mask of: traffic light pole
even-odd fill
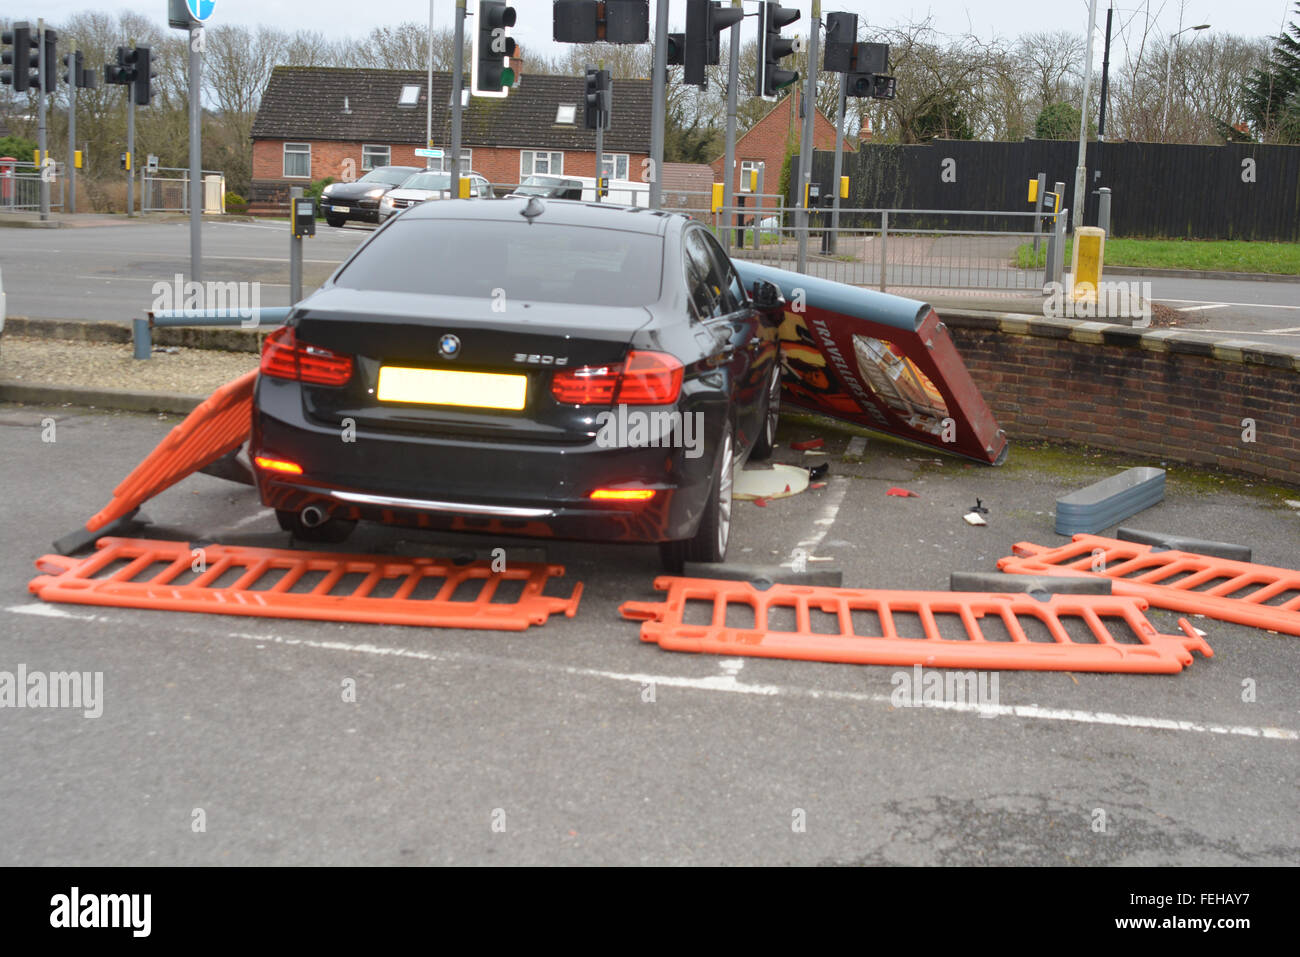
[[[735,203],[734,186],[736,177],[735,166],[735,155],[738,100],[738,66],[740,54],[740,22],[731,28],[728,73],[727,112],[725,139],[724,176],[724,193],[725,227],[722,232],[724,247],[730,253],[732,238],[731,224],[735,218],[731,211]],[[732,0],[732,7],[741,10],[741,0]]]
[[[800,152],[800,187],[798,191],[798,212],[796,221],[798,232],[798,252],[797,271],[806,273],[810,217],[807,203],[813,163],[814,133],[814,123],[816,108],[818,38],[821,18],[821,0],[813,0],[807,50],[807,83],[804,95],[804,113]]]
[[[136,160],[134,148],[135,128],[135,106],[134,89],[129,84],[126,88],[128,109],[127,118],[127,211],[128,217],[134,218],[136,213],[134,183],[135,177]]]
[[[464,23],[466,15],[466,0],[456,0],[456,11],[454,21],[454,52],[453,56],[451,117],[452,121],[450,152],[450,194],[453,199],[459,196],[460,159],[462,128]]]
[[[600,185],[603,174],[603,160],[604,120],[603,115],[598,121],[595,133],[596,167],[596,179],[595,200],[598,204],[602,201]]]
[[[653,54],[651,149],[649,176],[649,207],[658,210],[662,205],[661,171],[663,166],[666,101],[667,50],[668,38],[668,0],[658,0],[656,7],[655,36]]]
[[[1086,186],[1086,159],[1087,129],[1090,112],[1089,98],[1091,75],[1093,60],[1093,41],[1096,23],[1096,0],[1090,0],[1087,38],[1085,54],[1085,68],[1081,106],[1081,114],[1078,156],[1074,189],[1073,228],[1076,230],[1084,224],[1084,205]]]
[[[201,234],[203,203],[201,118],[202,114],[202,32],[205,28],[199,24],[194,24],[189,32],[189,159],[191,281],[201,283],[202,263],[202,238]]]
[[[50,214],[50,196],[48,174],[46,170],[48,163],[47,136],[47,108],[44,79],[47,66],[44,61],[45,53],[44,35],[45,31],[44,22],[42,18],[38,22],[37,33],[40,55],[38,74],[38,147],[40,155],[40,221],[48,221]]]
[[[76,167],[75,163],[76,153],[76,89],[81,79],[77,66],[75,47],[69,51],[68,79],[69,83],[68,130],[68,160],[67,167],[69,208],[63,212],[76,213]]]
[[[845,136],[847,93],[847,74],[840,73],[836,144],[832,185],[833,193],[832,221],[828,247],[830,253],[835,254],[838,235],[840,206],[841,202],[840,187],[843,165],[843,144]]]

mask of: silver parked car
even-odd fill
[[[401,183],[399,187],[385,194],[379,204],[379,222],[383,222],[392,215],[414,205],[430,200],[449,198],[451,194],[451,173],[426,170],[413,175]],[[480,174],[471,171],[465,175],[471,180],[470,191],[471,198],[490,198],[493,194],[489,181]]]

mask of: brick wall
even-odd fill
[[[355,175],[362,175],[362,145],[377,145],[354,142],[313,141],[311,156],[311,177],[307,179],[287,179],[283,177],[283,140],[257,140],[253,146],[252,179],[250,203],[259,207],[252,212],[284,212],[287,208],[289,188],[294,185],[309,186],[312,181],[331,177],[337,181],[343,177],[345,161],[352,160]],[[520,179],[521,149],[516,147],[485,147],[473,146],[471,159],[472,168],[493,183],[516,184]],[[595,151],[562,151],[564,155],[564,175],[593,178],[596,174]],[[417,144],[391,144],[391,165],[425,166],[425,160],[414,154]],[[647,154],[629,154],[629,175],[633,180],[639,177]]]
[[[1197,334],[1168,330],[1144,330],[1076,320],[942,314],[973,378],[1011,439],[1049,439],[1149,455],[1154,460],[1207,465],[1300,486],[1300,348],[1233,340],[1213,342]],[[1242,437],[1250,426],[1254,422],[1254,442]]]

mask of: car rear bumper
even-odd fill
[[[258,384],[251,454],[300,464],[301,476],[255,468],[262,504],[294,512],[315,504],[333,516],[428,528],[519,536],[645,543],[687,538],[694,534],[711,492],[713,442],[704,442],[703,453],[692,458],[681,448],[606,448],[595,443],[487,442],[477,438],[400,434],[357,429],[353,435],[306,418],[298,384],[264,377]],[[589,497],[596,488],[654,489],[654,497],[647,502],[593,502]]]

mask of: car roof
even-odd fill
[[[404,214],[405,219],[475,219],[517,223],[524,205],[533,199],[542,202],[545,208],[537,221],[549,224],[587,226],[656,234],[664,232],[673,221],[684,224],[690,218],[678,213],[615,204],[516,196],[508,196],[502,199],[487,201],[482,199],[452,200],[413,207]]]

